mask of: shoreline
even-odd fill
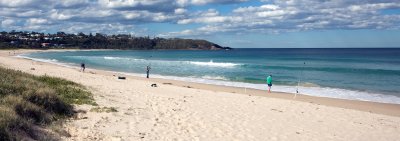
[[[91,68],[87,70],[93,73],[110,76],[116,75],[115,76],[121,75],[129,79],[148,81],[165,85],[171,85],[176,86],[196,89],[207,90],[218,92],[226,92],[230,93],[246,95],[251,96],[258,96],[281,99],[298,101],[317,104],[322,105],[356,110],[373,113],[400,117],[400,104],[389,103],[385,103],[370,101],[355,100],[345,99],[326,97],[313,96],[301,94],[297,94],[296,98],[294,98],[294,93],[278,92],[272,91],[272,93],[268,93],[264,90],[249,88],[245,88],[212,84],[208,84],[202,83],[185,81],[168,79],[164,78],[150,78],[148,79],[144,77],[129,75],[130,73],[114,71],[97,69]],[[65,49],[51,49],[49,50],[19,50],[20,52],[11,56],[13,57],[44,63],[51,65],[59,66],[69,68],[76,69],[80,68],[73,66],[68,66],[47,62],[40,61],[22,57],[18,57],[18,55],[35,52],[42,52],[65,51],[94,51],[96,50]],[[107,49],[95,49],[98,50],[109,50]]]
[[[286,93],[295,95],[298,88],[300,90],[300,94],[309,96],[329,98],[349,100],[374,102],[379,103],[400,104],[400,97],[396,96],[395,97],[396,93],[390,94],[384,94],[380,92],[372,92],[368,91],[351,89],[330,87],[321,87],[316,84],[308,83],[310,84],[299,85],[301,86],[285,85],[274,85],[273,90],[279,93]],[[250,83],[246,82],[230,81],[226,79],[219,80],[213,79],[193,77],[185,77],[166,75],[156,74],[152,74],[152,78],[158,78],[163,79],[204,84],[215,85],[221,86],[234,87],[246,89],[267,90],[266,85],[261,83],[261,84]],[[22,58],[26,58],[32,60],[49,63],[69,67],[77,67],[79,63],[77,64],[73,64],[66,62],[60,62],[57,60],[49,59],[29,58],[31,57],[19,56]],[[117,71],[119,70],[106,69],[100,66],[96,66],[99,67],[94,69],[102,70],[114,73],[119,73],[122,75],[128,75],[138,77],[136,76],[142,77],[144,73]],[[119,59],[117,56],[117,58],[105,56],[104,59],[109,60]],[[96,50],[81,50],[84,51],[98,51]],[[204,75],[204,77],[208,77],[208,75]],[[54,50],[57,51],[62,51],[64,50]],[[183,61],[186,62],[192,62],[188,61]],[[64,51],[68,52],[68,50]],[[309,86],[314,85],[316,86]]]
[[[357,88],[347,88],[347,86],[339,87],[320,86],[311,82],[304,81],[301,85],[297,86],[292,84],[298,80],[294,80],[293,83],[287,82],[286,84],[274,85],[273,90],[276,92],[281,92],[286,93],[295,94],[297,89],[299,89],[299,94],[318,97],[326,97],[331,98],[352,100],[361,101],[368,101],[372,102],[385,103],[400,104],[400,98],[397,93],[387,93],[384,91],[373,91],[369,89]],[[224,75],[203,74],[196,74],[192,77],[187,72],[188,76],[181,77],[180,75],[172,75],[152,74],[152,78],[158,78],[170,80],[184,81],[189,82],[209,84],[214,85],[256,89],[263,90],[267,89],[263,81],[259,84],[251,82],[235,81],[229,81],[233,77]],[[103,65],[98,64],[95,68],[102,70],[111,71],[118,73],[129,75],[138,76],[142,77],[143,72],[140,71],[142,69],[133,66],[133,70],[139,71],[140,72],[132,72],[119,66],[115,66],[115,69],[108,67],[113,64]],[[48,62],[64,66],[78,66],[79,61],[74,63],[65,62],[61,60],[48,59],[44,59],[25,57],[35,60],[39,61]],[[130,57],[127,58],[123,57],[113,57],[106,53],[100,57],[96,59],[103,59],[108,62],[111,61],[116,61],[129,59]],[[211,63],[206,61],[201,62],[186,60],[179,60],[178,62],[191,65],[199,66],[200,65],[196,63],[201,63],[200,66],[206,64],[207,65],[215,65]],[[225,65],[238,65],[239,67],[244,64],[237,63],[223,62],[218,62],[218,64]],[[168,63],[172,62],[175,63],[178,61],[169,61],[159,60],[150,60],[158,63],[163,62]],[[151,61],[149,60],[132,58],[136,61],[142,65],[144,61]],[[217,79],[213,79],[214,76]],[[352,87],[349,83],[350,87]]]
[[[65,122],[62,127],[70,136],[60,137],[64,140],[247,140],[251,141],[274,140],[324,140],[328,141],[347,140],[395,140],[400,138],[400,126],[399,105],[334,99],[299,95],[293,100],[293,94],[276,93],[266,94],[264,91],[248,89],[246,94],[242,88],[228,87],[155,78],[149,79],[124,75],[128,79],[122,80],[117,79],[118,73],[92,69],[87,69],[84,74],[77,68],[66,67],[54,64],[13,57],[4,51],[0,51],[0,66],[36,75],[45,75],[61,78],[75,82],[84,86],[91,92],[98,106],[86,105],[74,105],[75,110],[80,111],[76,117]],[[157,87],[150,87],[152,83],[157,83]]]

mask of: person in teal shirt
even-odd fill
[[[272,75],[269,75],[267,78],[268,90],[269,94],[272,86]]]

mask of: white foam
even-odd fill
[[[54,59],[46,59],[34,58],[26,56],[23,56],[26,54],[21,54],[14,57],[27,59],[31,60],[41,62],[49,63],[58,65],[70,68],[76,68],[77,65],[73,63],[67,63],[59,62],[58,60]]]
[[[126,60],[141,61],[147,61],[144,59],[131,58],[123,57],[116,57],[104,56],[106,57],[102,57],[106,60]]]
[[[200,77],[204,79],[215,80],[230,80],[226,78],[227,77],[221,76],[214,76],[207,75]]]
[[[342,99],[355,100],[366,101],[370,101],[384,103],[389,103],[400,104],[400,98],[392,95],[388,95],[373,93],[359,91],[336,88],[324,87],[319,87],[299,86],[299,87],[294,86],[290,86],[274,85],[272,88],[273,91],[280,92],[295,94],[298,87],[299,95],[300,94],[321,97],[326,97]],[[240,82],[225,81],[217,80],[213,80],[201,78],[185,77],[165,76],[157,75],[153,75],[153,77],[176,80],[192,82],[209,84],[226,86],[246,88],[250,88],[262,90],[267,90],[268,88],[266,84],[255,84]]]
[[[18,56],[14,56],[18,58],[23,58],[32,60],[41,62],[54,63],[58,63],[58,60],[54,59],[45,59],[33,58],[21,55],[16,55]]]
[[[182,61],[164,60],[158,60],[140,59],[128,57],[122,57],[104,56],[69,56],[67,57],[78,58],[83,58],[88,59],[90,58],[95,59],[99,59],[110,60],[110,61],[114,60],[118,60],[135,61],[142,62],[159,63],[164,64],[171,63],[188,64],[200,66],[213,67],[218,67],[231,68],[241,65],[241,64],[232,63],[224,62],[213,62],[213,60],[209,61],[209,62],[191,61]]]
[[[298,87],[298,89],[300,94],[321,97],[328,97],[333,98],[354,100],[367,101],[386,103],[400,104],[400,97],[389,95],[359,91],[351,90],[336,88],[325,87],[303,86],[289,86],[275,85],[272,87],[272,91],[290,93],[295,94]],[[250,88],[262,90],[267,90],[267,84],[255,84],[240,82],[224,81],[229,79],[223,77],[217,76],[203,76],[202,78],[190,77],[165,76],[162,75],[152,74],[151,77],[158,78],[175,80],[200,83],[227,86],[245,88]],[[68,67],[72,67],[75,68],[76,64],[64,63],[59,62],[54,59],[48,60],[50,59],[44,59],[32,58],[21,55],[18,55],[17,57],[29,59],[42,62],[46,62]],[[112,71],[108,72],[114,72],[122,74],[142,77],[146,77],[144,74],[130,73]]]
[[[190,64],[198,65],[203,66],[218,67],[233,67],[238,66],[241,64],[231,63],[227,63],[213,62],[213,60],[208,61],[210,62],[203,62],[193,61],[189,61]]]
[[[124,58],[118,57],[112,57],[104,56],[106,57],[102,57],[107,60],[113,60],[122,59]]]

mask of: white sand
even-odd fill
[[[103,140],[107,141],[116,140],[180,140],[184,141],[197,140],[243,140],[247,141],[256,140],[321,140],[357,140],[361,141],[372,140],[389,140],[394,141],[400,139],[400,117],[383,115],[310,103],[266,97],[252,96],[216,91],[188,88],[158,83],[156,88],[150,87],[151,80],[135,79],[130,77],[126,80],[119,80],[111,74],[96,70],[86,70],[97,74],[81,73],[75,68],[68,68],[45,63],[40,63],[8,56],[8,51],[0,51],[0,66],[11,68],[38,75],[49,75],[64,78],[87,86],[92,92],[100,107],[115,107],[119,112],[90,112],[92,106],[82,105],[75,107],[79,109],[84,109],[88,113],[79,115],[80,119],[68,121],[65,126],[72,137],[63,139],[68,140]]]

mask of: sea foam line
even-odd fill
[[[102,58],[105,58],[103,59],[110,60],[116,60],[123,59],[125,58],[117,57],[112,57],[106,56]]]
[[[278,92],[282,92],[286,93],[295,94],[297,89],[299,90],[299,94],[314,96],[319,97],[324,97],[342,99],[363,101],[367,101],[385,103],[400,104],[400,97],[395,96],[391,95],[388,95],[373,93],[351,90],[337,88],[323,87],[291,86],[278,85],[274,85],[272,88],[273,91]],[[188,77],[166,76],[162,75],[152,74],[151,76],[155,78],[183,81],[215,85],[234,87],[245,88],[249,88],[261,90],[265,90],[267,96],[267,88],[268,88],[266,84],[255,84],[242,82],[238,82],[219,80],[206,79],[204,78]],[[122,74],[142,77],[146,77],[144,74],[128,73],[123,73]]]
[[[230,63],[214,62],[213,61],[213,60],[208,61],[210,62],[203,62],[193,61],[189,61],[190,64],[198,65],[203,66],[220,67],[233,67],[241,65],[242,64]]]
[[[28,54],[21,54],[14,57],[21,58],[31,60],[39,62],[43,62],[53,64],[59,65],[64,67],[73,68],[77,68],[78,64],[72,63],[67,63],[59,62],[58,60],[54,59],[44,59],[36,58],[25,56],[23,56]]]
[[[204,66],[213,67],[220,67],[231,68],[236,66],[240,66],[241,64],[225,62],[213,62],[213,60],[208,61],[210,62],[193,61],[174,61],[156,60],[152,60],[138,59],[134,58],[118,57],[104,56],[103,58],[106,60],[125,60],[142,61],[155,62],[159,62],[163,63],[165,62],[186,63],[194,65]]]

